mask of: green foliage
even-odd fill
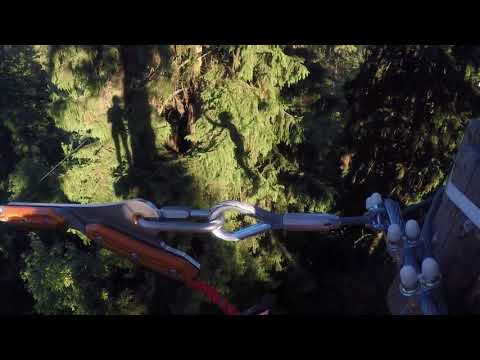
[[[50,199],[59,201],[63,200],[56,187],[59,184],[53,179],[48,179],[44,181],[40,181],[44,174],[46,174],[49,170],[46,161],[41,161],[33,162],[26,158],[19,161],[13,170],[10,174],[8,181],[8,192],[10,198],[19,199],[28,199],[32,200],[39,199]]]
[[[86,294],[86,289],[78,284],[76,277],[82,272],[86,254],[74,251],[71,247],[64,248],[59,243],[51,248],[47,248],[38,238],[33,237],[31,244],[32,250],[30,254],[25,258],[26,267],[22,274],[22,278],[26,283],[35,300],[35,311],[45,314],[88,314],[88,305],[92,299],[91,294]]]
[[[278,46],[240,46],[229,50],[227,63],[232,63],[233,70],[229,71],[222,62],[213,60],[208,71],[203,76],[205,90],[201,93],[203,115],[196,121],[194,131],[188,138],[194,145],[195,149],[189,161],[197,180],[210,189],[228,197],[262,203],[267,199],[277,197],[282,187],[275,184],[276,176],[269,168],[262,171],[262,163],[275,149],[279,143],[288,144],[301,142],[302,132],[298,125],[300,119],[287,113],[287,107],[280,95],[281,89],[307,76],[307,70],[298,59],[285,55]],[[209,149],[206,154],[201,149]]]
[[[347,124],[348,128],[346,142],[355,157],[349,178],[353,185],[352,191],[360,192],[359,186],[373,192],[373,188],[380,189],[382,193],[398,196],[404,203],[415,202],[441,184],[451,165],[452,156],[460,139],[465,122],[479,111],[478,102],[480,93],[470,81],[465,81],[466,68],[461,66],[462,60],[447,48],[438,46],[385,46],[370,48],[366,62],[357,78],[348,85],[351,111]],[[391,182],[382,180],[396,177],[398,182]],[[396,173],[402,168],[402,176]],[[372,128],[379,130],[372,132]]]
[[[100,143],[96,143],[82,148],[72,155],[68,164],[66,165],[67,169],[63,175],[59,179],[63,192],[67,194],[71,201],[82,203],[101,202],[117,201],[121,199],[117,195],[116,197],[114,188],[115,178],[111,175],[116,167],[114,151],[111,146],[111,141]],[[82,192],[77,190],[82,188]]]
[[[127,287],[117,290],[112,282],[104,285],[106,279],[112,279],[121,268],[124,273],[120,279],[131,277],[132,265],[107,251],[101,251],[96,257],[85,248],[80,249],[71,242],[65,239],[60,242],[54,241],[52,245],[47,245],[32,232],[31,237],[31,251],[24,257],[25,267],[21,274],[22,278],[25,282],[35,301],[35,311],[44,314],[131,314],[141,314],[147,311],[144,304],[140,302],[134,290]]]
[[[48,50],[50,72],[54,83],[63,91],[77,99],[85,97],[98,96],[102,89],[118,70],[120,55],[118,49],[113,46],[60,46],[51,46]]]
[[[48,105],[51,100],[51,84],[46,73],[36,61],[37,56],[33,49],[27,46],[20,46],[16,47],[3,47],[0,52],[0,131],[4,142],[2,146],[2,169],[1,173],[3,178],[13,169],[15,163],[22,159],[30,159],[30,161],[43,161],[49,164],[55,162],[61,154],[58,139],[65,139],[67,134],[56,128],[53,120],[48,114]],[[44,141],[48,137],[51,141]]]

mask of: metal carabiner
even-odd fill
[[[251,205],[231,200],[222,202],[212,207],[209,217],[210,222],[221,220],[224,224],[224,212],[231,210],[235,210],[242,214],[259,219],[263,219],[268,212],[257,208]],[[226,231],[221,227],[212,231],[212,234],[218,238],[227,241],[238,241],[270,230],[273,228],[269,223],[261,222],[233,232]]]

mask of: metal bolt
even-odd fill
[[[167,270],[169,275],[174,278],[180,278],[180,275],[175,269],[171,268]]]
[[[402,236],[401,227],[397,224],[390,224],[387,231],[387,239],[389,243],[395,246],[399,246],[398,245]]]
[[[413,295],[417,291],[418,285],[418,276],[414,267],[410,265],[404,265],[400,271],[400,278],[401,290],[402,294],[407,295]]]
[[[417,221],[410,219],[412,220],[408,220],[405,225],[405,233],[409,239],[413,240],[417,239],[420,234],[421,231]]]
[[[440,278],[440,271],[438,262],[433,258],[432,257],[428,257],[423,260],[421,267],[422,274],[425,280],[425,282],[427,286],[431,286],[438,282]]]
[[[371,197],[368,197],[365,202],[365,204],[366,210],[370,210],[372,207],[371,201]]]
[[[378,193],[373,193],[370,198],[371,199],[370,202],[373,207],[377,206],[381,204],[383,200],[381,195]]]
[[[135,261],[135,262],[139,260],[138,254],[134,252],[133,252],[129,254],[131,259],[131,260]]]

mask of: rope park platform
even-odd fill
[[[471,120],[466,127],[463,138],[456,155],[437,209],[426,216],[424,223],[431,221],[431,234],[428,235],[426,226],[422,226],[420,237],[431,236],[431,241],[433,253],[438,262],[442,275],[443,291],[449,314],[480,314],[480,119]],[[420,309],[411,301],[399,292],[400,277],[398,274],[390,286],[387,297],[387,302],[391,315],[421,315]]]

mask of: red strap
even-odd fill
[[[210,301],[218,306],[224,314],[229,315],[239,315],[240,313],[238,309],[233,305],[232,305],[224,298],[219,294],[217,290],[209,285],[205,282],[200,280],[192,280],[186,284],[188,287],[201,293],[210,300]]]

